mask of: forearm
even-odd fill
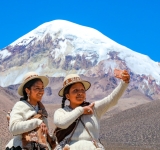
[[[58,127],[65,129],[66,128],[74,122],[79,116],[83,114],[83,109],[82,107],[78,107],[76,108],[70,112],[66,112],[65,110],[61,109],[57,110],[54,115],[54,124]]]
[[[39,119],[35,118],[33,119],[32,119],[25,121],[17,121],[16,123],[16,120],[13,124],[12,121],[9,126],[9,129],[12,134],[15,135],[21,134],[32,130],[38,127],[43,121]]]
[[[118,101],[125,91],[128,86],[128,84],[122,81],[121,81],[119,85],[116,87],[112,93],[103,99],[99,101],[96,101],[95,104],[95,108],[99,118],[104,114],[105,114],[107,110],[117,104]]]
[[[12,109],[10,116],[9,127],[10,132],[14,135],[21,134],[32,130],[39,126],[42,122],[42,120],[36,118],[28,120],[30,118],[36,114],[36,111],[32,110],[29,106],[24,103],[26,102],[17,102]]]

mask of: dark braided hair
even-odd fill
[[[23,87],[23,97],[20,98],[20,101],[25,100],[27,101],[28,97],[26,92],[25,89],[28,88],[30,90],[33,85],[38,81],[41,81],[43,83],[41,79],[37,78],[33,79],[27,82]]]
[[[64,108],[65,104],[66,97],[64,96],[63,95],[61,107]]]
[[[66,94],[69,94],[69,91],[71,87],[73,84],[68,85],[65,89],[64,89],[62,101],[61,107],[64,108],[65,106],[65,102],[67,98],[66,99]]]

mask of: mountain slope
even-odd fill
[[[5,149],[4,147],[7,143],[9,140],[10,138],[11,140],[12,136],[9,132],[8,128],[8,124],[6,116],[8,111],[10,111],[13,106],[18,99],[18,97],[10,91],[1,87],[0,88],[0,128],[1,132],[0,137],[0,148]]]
[[[62,20],[56,20],[49,22],[45,23],[15,41],[0,51],[0,85],[4,87],[11,85],[20,83],[24,74],[29,71],[35,71],[42,74],[47,76],[56,78],[63,77],[67,74],[72,73],[77,73],[83,75],[87,78],[91,78],[94,81],[96,77],[100,79],[108,76],[113,77],[113,69],[116,68],[125,69],[129,71],[131,75],[131,80],[130,85],[128,90],[138,89],[140,91],[145,95],[151,99],[157,99],[160,95],[160,67],[157,62],[155,62],[149,58],[149,57],[133,51],[115,42],[102,34],[98,31],[92,28],[86,27]],[[111,79],[110,84],[113,84],[114,80],[115,79]]]
[[[10,110],[12,107],[19,99],[15,93],[14,91],[14,87],[16,89],[18,85],[15,86],[11,86],[7,88],[1,88],[0,86],[0,97],[1,95],[0,102],[0,118],[1,122],[0,123],[1,127],[0,142],[1,140],[0,146],[4,149],[5,146],[12,137],[13,136],[9,133],[6,116],[6,112]],[[116,106],[110,110],[104,118],[104,119],[111,118],[115,116],[115,114],[119,113],[119,115],[121,111],[127,109],[134,107],[138,104],[135,103],[152,103],[144,99],[140,99],[140,97],[143,97],[140,92],[139,95],[136,90],[137,99],[130,99],[127,97],[131,97],[126,93],[120,100]],[[49,115],[48,119],[50,132],[53,132],[55,126],[53,123],[53,117],[54,111],[60,107],[61,99],[57,99],[58,101],[58,105],[52,103],[56,103],[54,101],[50,104],[45,104],[45,106],[47,110]],[[102,122],[102,127],[106,128],[107,126],[104,127],[103,124],[103,119]],[[121,115],[120,118],[122,118]],[[58,85],[58,82],[57,83]],[[125,97],[127,98],[124,98]],[[88,98],[87,99],[88,101]],[[106,129],[105,130],[106,132]]]
[[[140,105],[136,107],[129,109],[114,115],[113,116],[108,118],[107,116],[108,114],[102,119],[101,124],[101,139],[105,141],[105,146],[106,144],[108,148],[110,147],[114,148],[114,146],[117,147],[129,147],[140,149],[138,148],[147,149],[154,149],[158,150],[160,145],[159,143],[160,139],[160,131],[159,124],[160,126],[160,121],[159,117],[160,113],[159,109],[160,105],[160,100],[159,100],[145,104]]]

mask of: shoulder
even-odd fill
[[[65,106],[64,108],[59,108],[54,112],[65,112],[66,110]]]
[[[63,107],[65,108],[58,108],[55,112],[55,114],[64,114],[68,112],[73,111],[67,106]]]
[[[27,105],[27,103],[24,99],[24,101],[20,101],[16,102],[14,106],[23,106]]]
[[[63,114],[71,112],[78,113],[83,113],[83,107],[79,106],[74,109],[72,109],[68,106],[63,107],[65,108],[60,108],[55,111],[55,113],[63,113]]]
[[[25,109],[30,107],[28,103],[25,101],[19,101],[17,102],[16,102],[12,109],[12,110],[17,109],[23,109],[21,108]]]

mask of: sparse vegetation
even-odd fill
[[[0,150],[4,150],[5,148],[5,146],[12,137],[13,136],[9,133],[8,129],[8,125],[6,117],[6,113],[4,111],[0,110],[0,128],[1,126],[0,130],[1,134],[0,135]]]
[[[150,150],[159,150],[160,144],[160,113],[159,109],[160,105],[160,100],[158,100],[150,103],[144,104],[124,111],[114,115],[110,118],[104,117],[101,122],[101,138],[104,144],[107,149],[122,150],[120,149],[127,150],[125,149]]]
[[[156,101],[151,102],[134,107],[127,110],[121,111],[121,109],[113,109],[106,113],[106,115],[102,118],[101,123],[101,127],[100,138],[102,142],[106,149],[107,150],[159,150],[160,144],[160,110],[159,112],[160,104],[160,100],[156,100]],[[6,91],[2,89],[0,89],[0,93],[1,97],[0,102],[0,124],[1,128],[0,141],[0,149],[4,150],[5,146],[12,137],[8,130],[8,126],[6,116],[6,112],[2,111],[4,110],[8,111],[13,106],[15,102],[14,103],[13,99],[17,99],[17,97],[13,95],[7,95]],[[45,104],[47,110],[49,115],[48,121],[49,123],[50,132],[54,132],[53,131],[55,127],[52,120],[53,120],[53,115],[55,110],[60,107],[60,105],[52,104]]]

